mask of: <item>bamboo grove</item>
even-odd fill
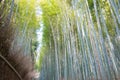
[[[0,80],[31,80],[31,77],[35,77],[33,71],[36,70],[40,73],[38,80],[119,80],[120,78],[120,0],[0,0],[0,66]],[[37,42],[37,36],[36,32],[42,27],[42,43]],[[40,44],[40,50],[38,53],[37,51]],[[29,55],[32,61],[27,58]],[[5,73],[7,72],[12,70],[12,72]],[[8,76],[9,73],[13,76]],[[11,70],[7,68],[10,66]],[[42,14],[37,14],[40,12]],[[6,75],[1,75],[4,73]],[[6,64],[3,63],[6,62]],[[3,66],[6,65],[6,67]]]
[[[43,35],[43,44],[41,49],[40,58],[40,80],[118,80],[120,79],[119,75],[120,75],[120,26],[120,1],[118,0],[41,0],[40,5],[42,12]]]

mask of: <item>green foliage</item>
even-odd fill
[[[51,16],[50,17],[54,15],[56,15],[60,13],[60,9],[58,4],[56,0],[50,0],[49,2],[46,0],[42,1],[41,0],[40,5],[41,7],[44,15],[47,16]],[[46,14],[44,14],[44,13],[45,13]]]
[[[21,24],[19,25],[23,30],[26,26],[26,30],[34,30],[35,31],[39,26],[39,21],[38,23],[39,20],[36,15],[36,8],[35,10],[36,6],[36,2],[35,1],[37,0],[17,0],[16,3],[17,7],[16,8],[16,15],[15,13],[16,17],[17,23]]]
[[[53,0],[47,1],[48,0],[42,0],[40,3],[40,7],[41,7],[43,14],[42,15],[43,25],[44,23],[43,32],[43,42],[47,44],[48,44],[49,40],[49,39],[53,36],[49,34],[53,33],[50,31],[52,31],[50,27],[51,26],[50,22],[54,23],[55,24],[54,27],[56,27],[56,19],[57,17],[60,13],[60,8],[57,2],[57,0]]]

